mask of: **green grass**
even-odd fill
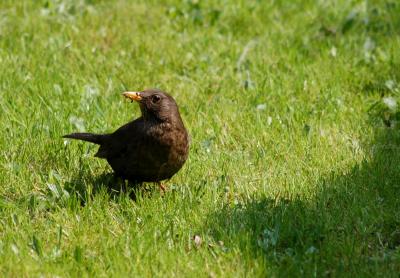
[[[398,101],[400,97],[400,4],[396,1],[220,1],[127,1],[63,0],[19,1],[3,0],[0,4],[0,189],[0,275],[4,277],[135,276],[238,277],[349,276],[356,277],[397,276],[400,270],[400,132],[396,125],[400,117],[396,107],[385,106],[384,100]],[[192,139],[190,157],[182,170],[168,183],[169,191],[163,196],[156,190],[139,190],[135,201],[127,194],[108,190],[110,168],[106,162],[92,157],[97,147],[87,143],[64,141],[61,136],[73,131],[110,132],[140,114],[138,107],[125,101],[120,95],[125,89],[139,90],[156,86],[171,93],[176,99]]]

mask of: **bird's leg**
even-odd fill
[[[160,190],[164,193],[166,192],[166,187],[161,183],[163,182],[157,182],[158,185]]]

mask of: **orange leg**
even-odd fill
[[[160,182],[158,182],[159,189],[164,193],[166,192],[166,187]]]

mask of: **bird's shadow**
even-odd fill
[[[147,184],[130,182],[121,178],[116,176],[114,173],[106,172],[96,176],[87,174],[86,175],[81,173],[71,180],[65,183],[64,188],[69,194],[73,194],[79,198],[81,205],[85,205],[89,199],[99,194],[107,194],[112,199],[117,199],[123,196],[129,196],[133,201],[137,200],[138,196],[146,196],[152,193],[154,187]]]

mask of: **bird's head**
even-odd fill
[[[138,102],[142,113],[143,118],[146,120],[153,120],[161,122],[173,122],[177,120],[181,121],[177,105],[174,99],[168,94],[157,89],[147,89],[140,92],[124,92],[122,95],[131,100]]]

